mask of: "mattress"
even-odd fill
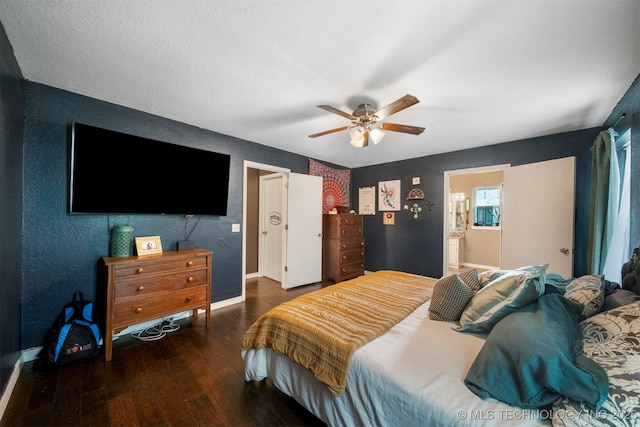
[[[526,410],[508,406],[496,400],[479,398],[462,383],[468,370],[485,341],[485,336],[461,333],[453,330],[454,323],[431,321],[428,316],[429,300],[389,331],[359,348],[353,355],[347,378],[347,386],[342,396],[336,396],[309,371],[284,356],[269,349],[245,350],[241,354],[245,362],[245,375],[247,381],[271,378],[278,389],[292,397],[316,416],[332,426],[467,426],[471,425],[528,426],[550,425],[551,412],[544,410]]]

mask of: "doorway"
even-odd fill
[[[475,186],[470,201],[471,208],[469,213],[470,231],[495,232],[499,247],[498,268],[511,269],[527,265],[549,264],[548,272],[559,274],[564,277],[571,277],[573,273],[573,253],[575,170],[575,157],[567,157],[514,166],[505,165],[445,172],[445,207],[450,202],[451,178],[466,174],[501,170],[503,175],[497,220],[489,226],[479,220],[479,213],[482,209],[476,205]],[[448,272],[449,260],[449,244],[452,239],[450,215],[444,215],[443,260],[443,271]],[[478,247],[485,251],[489,249],[487,243]],[[465,256],[464,265],[474,267],[474,263],[468,263]]]
[[[454,170],[444,172],[444,205],[450,208],[444,216],[443,239],[443,271],[445,275],[475,268],[481,271],[490,269],[499,268],[501,261],[501,233],[499,227],[474,227],[473,196],[474,187],[498,186],[502,184],[504,170],[511,166],[507,164],[493,166]]]
[[[267,217],[267,225],[271,225],[268,214],[274,211],[274,223],[278,223],[278,229],[272,230],[271,234],[274,239],[270,250],[280,255],[279,272],[274,272],[278,267],[277,257],[270,258],[270,270],[267,276],[279,281],[284,289],[321,281],[322,277],[322,177],[293,173],[287,169],[245,161],[244,166],[242,255],[242,302],[246,297],[246,279],[265,275],[265,264],[260,259],[265,253],[261,240],[268,229],[262,227]],[[261,180],[274,185],[265,185],[273,195],[280,188],[277,198],[282,201],[273,201],[273,209],[266,208],[269,212],[265,215],[260,214]],[[269,199],[277,199],[269,195]]]
[[[244,161],[243,186],[243,206],[242,261],[242,290],[241,299],[243,302],[246,298],[246,279],[249,278],[259,277],[260,273],[259,266],[259,242],[260,216],[259,212],[260,190],[260,177],[272,174],[283,174],[291,171],[288,169],[275,166],[248,161]]]

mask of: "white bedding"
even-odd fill
[[[550,425],[548,411],[533,411],[510,407],[495,400],[482,400],[471,392],[463,383],[464,377],[484,342],[483,337],[452,331],[452,323],[432,321],[428,319],[428,301],[386,333],[358,349],[354,354],[349,371],[346,390],[340,398],[334,395],[308,371],[281,354],[265,349],[243,351],[246,381],[261,381],[269,376],[281,391],[292,397],[316,416],[332,426],[467,426],[471,425],[528,426]]]

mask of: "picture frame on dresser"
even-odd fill
[[[160,236],[148,236],[146,237],[136,237],[135,239],[137,255],[142,256],[162,253],[163,251]]]

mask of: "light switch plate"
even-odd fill
[[[240,232],[240,224],[232,224],[232,232]]]
[[[420,183],[420,177],[413,177],[412,180],[412,185],[419,185]]]

